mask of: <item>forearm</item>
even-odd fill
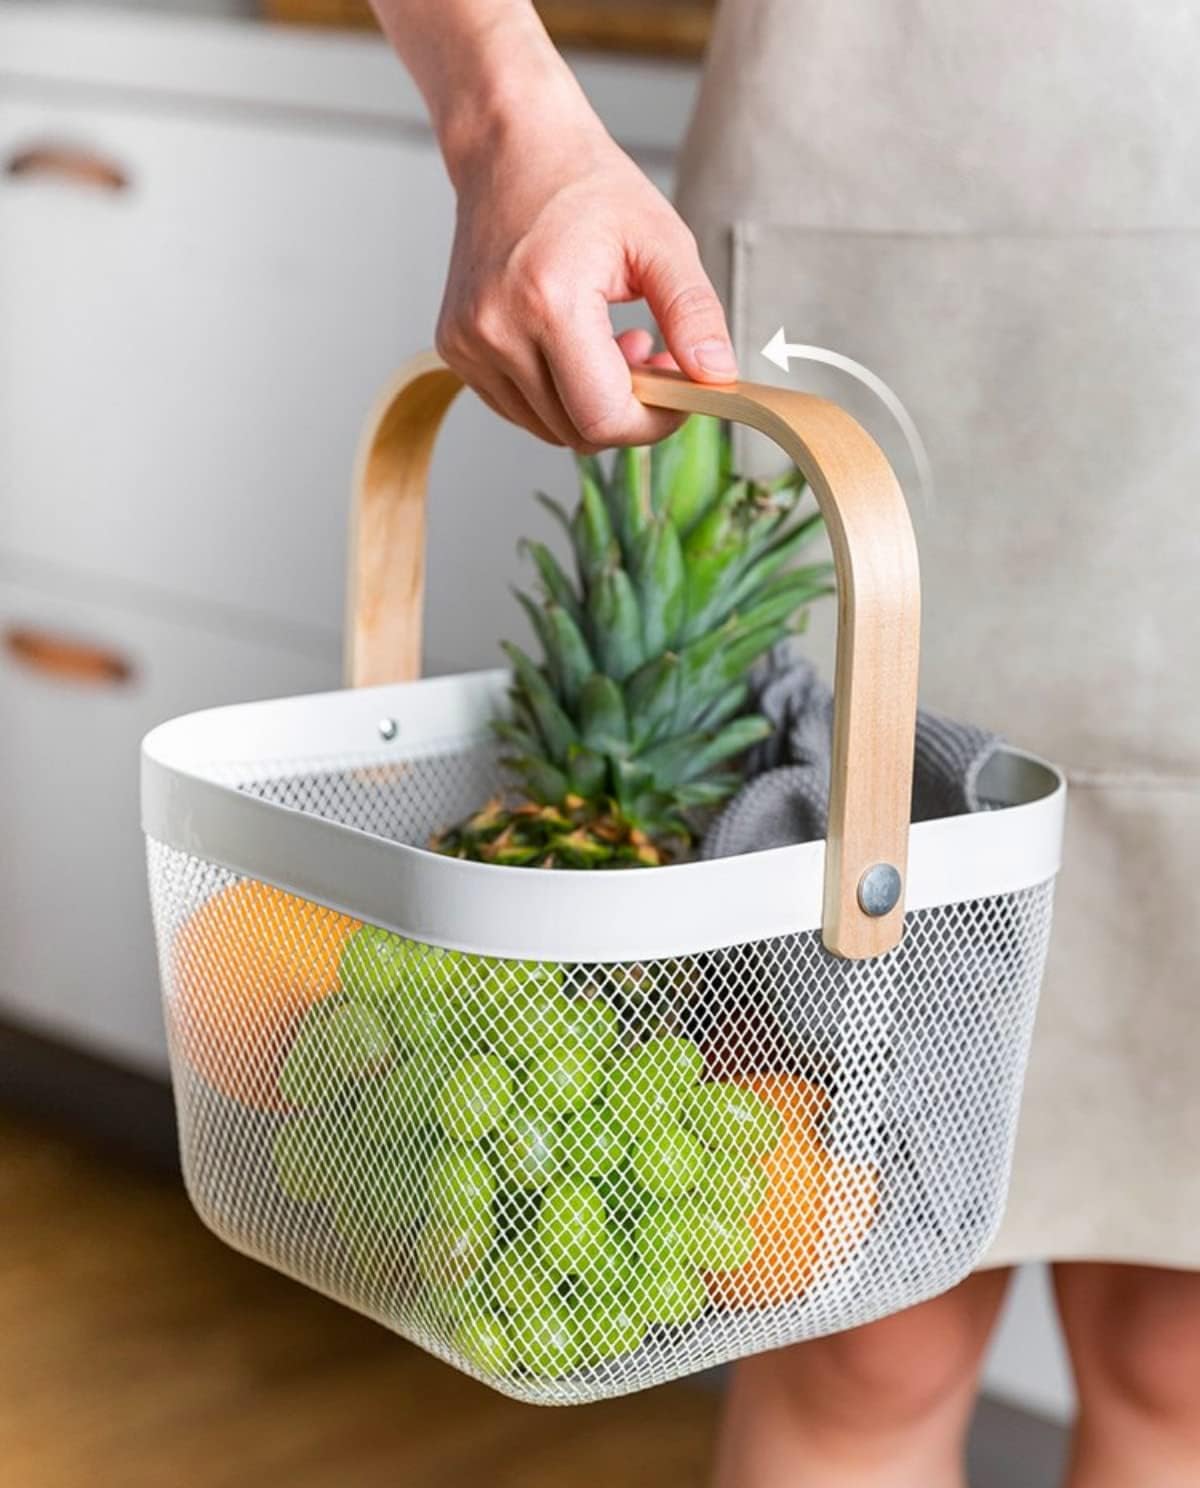
[[[608,307],[644,299],[656,319],[670,355],[694,381],[730,381],[737,371],[722,308],[702,268],[694,239],[665,198],[606,131],[542,26],[532,0],[372,0],[381,22],[425,98],[456,194],[454,240],[434,342],[445,362],[495,410],[542,439],[587,451],[613,444],[642,445],[660,438],[678,421],[676,416],[643,407],[633,395],[629,366],[650,358],[654,341],[644,329],[614,336]]]
[[[519,128],[569,125],[600,128],[584,95],[545,30],[530,0],[371,0],[383,28],[423,94],[450,174],[455,180],[480,149],[494,146]]]

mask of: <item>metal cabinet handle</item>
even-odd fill
[[[131,661],[117,652],[99,644],[50,633],[34,627],[12,626],[4,630],[2,643],[5,654],[22,667],[55,680],[92,686],[121,686],[133,679],[135,669]]]
[[[127,190],[130,185],[129,176],[115,161],[87,148],[62,144],[47,143],[19,148],[9,155],[3,166],[3,174],[14,179],[49,177],[114,194]]]

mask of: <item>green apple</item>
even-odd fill
[[[321,1111],[303,1111],[285,1120],[275,1135],[272,1148],[277,1178],[281,1189],[290,1197],[299,1201],[313,1201],[324,1197],[330,1186],[332,1158],[336,1148],[327,1114]]]
[[[512,1370],[514,1362],[512,1342],[505,1324],[497,1317],[479,1316],[460,1323],[453,1336],[453,1345],[468,1362],[486,1376],[500,1376],[508,1374]]]
[[[586,1106],[598,1092],[601,1080],[601,1063],[597,1055],[581,1040],[571,1034],[563,1034],[531,1056],[521,1083],[522,1098],[528,1109],[557,1115]]]
[[[650,1194],[657,1197],[680,1195],[696,1184],[704,1171],[704,1150],[696,1139],[677,1122],[666,1121],[656,1125],[634,1142],[631,1158],[632,1170],[638,1182]]]
[[[474,964],[478,959],[458,952],[434,947],[421,946],[411,951],[389,1001],[389,1022],[395,1035],[408,1045],[442,1058],[467,1052],[481,1041],[474,1029],[476,1018],[472,998],[477,972]]]
[[[694,1041],[681,1036],[665,1035],[647,1041],[638,1047],[635,1053],[637,1060],[666,1087],[677,1092],[681,1100],[689,1089],[700,1081],[704,1072],[704,1061],[702,1053]]]
[[[490,1222],[496,1185],[492,1167],[484,1151],[475,1144],[451,1142],[444,1145],[434,1157],[428,1172],[427,1195],[431,1216],[449,1226],[474,1227]]]
[[[606,1061],[618,1051],[620,1026],[618,1016],[614,1008],[601,995],[577,996],[570,999],[563,1023],[563,1033],[577,1039],[594,1054]]]
[[[475,1140],[494,1130],[508,1112],[513,1100],[513,1078],[504,1061],[494,1055],[474,1055],[462,1060],[451,1073],[439,1091],[435,1107],[437,1118],[448,1135],[464,1141]]]
[[[366,924],[348,938],[343,949],[340,962],[339,978],[342,989],[350,999],[381,1012],[386,1021],[388,1007],[404,975],[413,950],[413,944],[400,935]]]
[[[413,1056],[387,1070],[379,1079],[364,1087],[357,1106],[357,1125],[365,1137],[391,1142],[414,1141],[416,1129],[435,1120],[435,1102],[440,1074],[437,1064],[433,1061]]]
[[[429,1219],[421,1230],[416,1247],[417,1266],[424,1281],[432,1288],[446,1289],[461,1286],[475,1275],[483,1264],[494,1241],[494,1225],[491,1221],[475,1226],[448,1225],[444,1221]]]
[[[562,1159],[575,1173],[585,1177],[597,1177],[609,1174],[619,1167],[629,1147],[629,1134],[605,1106],[592,1106],[575,1113],[560,1124]]]
[[[611,1115],[635,1138],[653,1124],[676,1118],[681,1102],[673,1093],[665,1090],[652,1071],[637,1059],[635,1051],[619,1056],[610,1067],[603,1100]]]
[[[703,1207],[695,1215],[692,1222],[693,1239],[692,1260],[704,1270],[717,1271],[734,1270],[746,1264],[755,1248],[756,1237],[748,1219],[742,1215],[732,1215]]]
[[[753,1091],[733,1084],[714,1083],[697,1086],[689,1095],[684,1105],[681,1119],[703,1144],[715,1150],[726,1151],[748,1156],[765,1155],[777,1146],[783,1134],[783,1117],[780,1111]]]
[[[482,1268],[462,1284],[444,1287],[426,1286],[423,1295],[439,1318],[453,1326],[494,1315],[493,1297]]]
[[[758,1208],[766,1196],[769,1181],[767,1173],[761,1162],[730,1151],[718,1151],[708,1154],[698,1186],[706,1206],[719,1213],[735,1215],[748,1215]]]
[[[605,1099],[613,1112],[635,1135],[642,1129],[665,1116],[677,1117],[703,1071],[703,1059],[698,1047],[690,1040],[675,1036],[662,1036],[650,1040],[623,1054],[611,1067]]]
[[[628,1296],[619,1297],[582,1291],[572,1299],[571,1308],[575,1321],[575,1330],[583,1363],[602,1363],[631,1353],[641,1346],[647,1331],[648,1323],[644,1311],[635,1298]]]
[[[606,1228],[600,1247],[577,1271],[579,1289],[606,1298],[629,1297],[637,1290],[639,1282],[639,1265],[638,1252],[628,1234],[621,1227],[610,1225]]]
[[[583,1270],[595,1260],[603,1248],[607,1234],[604,1200],[591,1180],[573,1177],[561,1177],[553,1180],[546,1187],[537,1225],[537,1237],[548,1266],[560,1276]]]
[[[516,1317],[510,1324],[513,1359],[535,1376],[552,1379],[569,1374],[580,1364],[582,1353],[575,1314],[568,1304],[555,1298],[537,1308]]]
[[[623,1221],[635,1220],[650,1199],[635,1177],[628,1155],[613,1172],[597,1177],[593,1180],[604,1201],[608,1214]]]
[[[569,1031],[571,1004],[563,994],[564,974],[560,963],[501,961],[494,964],[486,993],[487,1015],[481,1015],[481,1036],[489,1046],[512,1064],[521,1065],[554,1044]]]
[[[686,1213],[679,1204],[668,1200],[654,1202],[648,1205],[639,1216],[633,1231],[637,1252],[648,1268],[662,1264],[682,1265],[692,1260],[696,1240],[694,1220],[690,1210]]]
[[[494,1134],[493,1149],[497,1162],[507,1181],[520,1187],[530,1189],[542,1187],[562,1169],[563,1136],[560,1127],[551,1114],[541,1110],[528,1111],[519,1103],[510,1109]]]
[[[668,1262],[655,1265],[646,1265],[642,1298],[649,1323],[678,1326],[693,1321],[703,1313],[708,1301],[707,1290],[701,1272],[693,1265],[677,1262]]]
[[[512,1242],[496,1253],[489,1265],[487,1282],[499,1308],[509,1315],[521,1314],[548,1304],[555,1295],[557,1281],[539,1247],[529,1239],[522,1237]]]
[[[305,1014],[280,1072],[279,1087],[285,1099],[297,1105],[315,1105],[331,1100],[352,1080],[386,1059],[391,1051],[387,1028],[371,1008],[358,1004],[328,1000],[314,1006]]]

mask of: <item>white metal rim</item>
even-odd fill
[[[545,873],[459,861],[260,799],[237,789],[240,770],[246,779],[310,769],[313,759],[339,759],[343,768],[416,758],[481,739],[507,694],[507,672],[487,672],[207,710],[166,723],[145,737],[142,754],[142,825],[152,840],[421,941],[485,955],[578,962],[617,962],[687,955],[821,928],[825,843],[803,844],[737,857],[627,873]],[[1056,767],[1007,746],[988,764],[988,794],[1005,803],[1000,809],[914,825],[910,839],[906,902],[909,912],[1015,892],[1054,878],[1060,864],[1066,785]],[[380,725],[394,724],[394,738],[385,742]]]

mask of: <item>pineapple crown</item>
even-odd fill
[[[544,542],[522,543],[538,572],[540,595],[517,592],[541,647],[540,664],[514,643],[503,645],[513,669],[512,716],[493,725],[507,749],[504,761],[527,797],[514,807],[495,801],[437,844],[442,850],[501,863],[576,867],[663,863],[692,845],[697,811],[721,804],[742,782],[731,761],[772,731],[767,719],[749,712],[748,669],[796,627],[807,602],[832,591],[832,568],[826,561],[796,568],[794,562],[820,526],[819,514],[802,512],[805,483],[797,471],[768,484],[733,477],[729,430],[715,419],[694,417],[658,446],[617,451],[608,469],[594,456],[579,459],[580,499],[572,515],[545,494],[538,497],[562,525],[573,552],[576,572],[572,578]]]

